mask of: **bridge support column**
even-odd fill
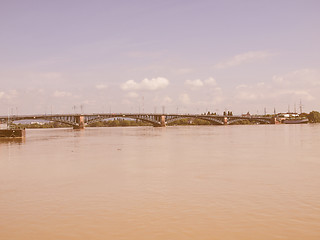
[[[271,120],[271,124],[279,124],[280,123],[277,119],[276,117],[272,117]]]
[[[228,118],[226,117],[224,117],[224,125],[227,125],[228,123]]]
[[[84,129],[85,124],[84,121],[84,116],[80,116],[82,115],[78,116],[75,116],[75,120],[78,125],[74,126],[73,129]]]
[[[161,123],[161,127],[166,127],[165,116],[161,116],[160,123]]]

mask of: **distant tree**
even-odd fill
[[[53,122],[53,126],[54,128],[58,128],[59,127],[59,123],[57,122]]]
[[[227,115],[229,116],[233,116],[233,115],[232,111],[228,111]]]
[[[309,121],[312,123],[320,123],[320,113],[316,111],[313,111],[309,113],[307,117],[308,117]]]

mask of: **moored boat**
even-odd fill
[[[288,118],[290,119],[287,119],[283,120],[283,123],[286,124],[305,124],[309,122],[310,121],[306,118],[296,119],[293,118],[293,119]]]
[[[293,113],[287,112],[289,113],[281,113],[277,114],[277,119],[280,123],[285,124],[305,124],[309,122],[308,118],[301,116],[297,113]]]
[[[25,130],[23,129],[0,129],[0,138],[24,138],[25,136]]]

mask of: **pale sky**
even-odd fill
[[[108,112],[162,112],[162,105],[167,113],[201,113],[207,111],[217,111],[232,110],[235,114],[246,113],[263,113],[265,107],[272,114],[274,107],[278,113],[297,108],[301,99],[305,111],[320,110],[320,0],[225,0],[221,1],[211,0],[153,0],[82,1],[78,0],[49,1],[21,0],[0,0],[0,115],[13,114],[63,113],[81,112],[89,113]]]

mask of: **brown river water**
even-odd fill
[[[300,240],[320,240],[320,125],[302,125],[201,126],[156,128],[151,127],[105,128],[88,128],[84,130],[59,129],[27,130],[25,141],[8,141],[0,140],[0,240],[7,240],[170,240],[272,240],[277,239]]]

